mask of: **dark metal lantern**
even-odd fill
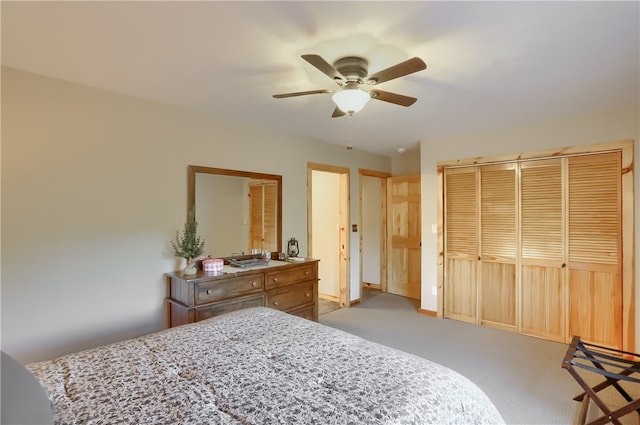
[[[291,238],[288,242],[288,245],[287,252],[290,257],[296,257],[299,253],[299,247],[298,242],[295,238]]]

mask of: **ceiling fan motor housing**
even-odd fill
[[[368,75],[368,63],[366,59],[354,56],[350,56],[341,58],[335,61],[333,65],[338,72],[345,77],[347,81],[355,81],[362,84],[364,78]]]

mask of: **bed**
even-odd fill
[[[458,373],[428,360],[375,343],[333,328],[268,308],[258,307],[233,312],[213,318],[46,361],[28,364],[26,368],[39,380],[52,404],[55,424],[320,424],[491,424],[504,422],[496,408],[480,388]]]

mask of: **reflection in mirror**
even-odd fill
[[[226,257],[250,254],[255,250],[274,252],[282,252],[281,243],[282,176],[278,175],[205,167],[190,165],[188,169],[188,210],[195,206],[195,216],[198,223],[198,233],[205,241],[205,254],[214,257]]]

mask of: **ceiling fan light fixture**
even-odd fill
[[[339,109],[346,113],[351,114],[355,113],[361,110],[371,98],[369,93],[358,88],[345,88],[345,89],[338,91],[332,95],[332,99]]]
[[[371,98],[381,101],[406,107],[410,106],[418,100],[414,97],[406,96],[373,88],[382,83],[426,69],[426,65],[422,59],[415,57],[384,69],[373,74],[368,74],[368,60],[358,56],[349,56],[340,58],[331,64],[317,54],[305,54],[301,57],[335,82],[340,88],[336,90],[322,89],[272,95],[276,98],[283,98],[326,93],[333,93],[332,99],[336,105],[331,116],[333,118],[344,116],[345,114],[352,115],[362,109]]]

